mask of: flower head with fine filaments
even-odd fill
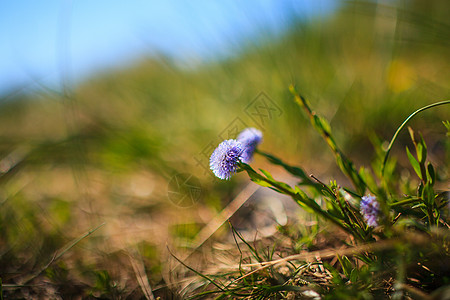
[[[246,128],[238,135],[237,140],[242,143],[243,147],[244,145],[244,150],[242,154],[242,160],[244,163],[248,163],[252,160],[253,154],[257,146],[261,143],[262,139],[262,132],[259,130],[255,128]]]
[[[367,195],[368,196],[363,196],[361,201],[360,204],[360,211],[369,227],[374,227],[378,226],[378,220],[380,211],[380,207],[378,201],[377,201],[375,196]]]
[[[242,143],[234,139],[230,139],[224,141],[215,149],[210,158],[210,168],[217,178],[228,180],[237,171],[239,162],[242,160],[241,156],[244,150],[244,147]]]

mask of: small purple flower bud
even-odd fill
[[[380,211],[380,209],[378,201],[377,201],[375,196],[367,195],[368,196],[363,196],[361,201],[360,204],[360,211],[369,227],[374,227],[378,226],[378,219]]]
[[[238,135],[237,140],[243,144],[244,148],[244,150],[242,154],[242,162],[247,163],[251,162],[255,150],[257,146],[261,143],[262,139],[262,132],[259,130],[255,128],[246,128]]]

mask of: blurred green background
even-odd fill
[[[105,226],[81,242],[33,280],[41,284],[46,277],[60,294],[81,293],[138,295],[137,281],[127,255],[131,246],[137,248],[152,286],[168,285],[166,243],[175,247],[189,247],[189,241],[235,197],[250,180],[242,173],[228,182],[213,179],[208,169],[208,156],[223,138],[232,137],[234,127],[251,126],[263,130],[264,138],[261,148],[304,168],[325,181],[342,178],[326,145],[311,127],[287,89],[291,83],[310,101],[313,108],[328,119],[343,150],[358,166],[369,165],[374,155],[371,141],[375,135],[388,142],[396,129],[409,114],[422,106],[449,98],[450,59],[449,50],[450,25],[448,21],[449,1],[404,1],[383,3],[345,1],[332,15],[307,21],[293,18],[287,31],[277,36],[261,37],[241,47],[234,56],[192,66],[182,66],[169,57],[161,55],[140,61],[132,66],[100,74],[75,86],[56,91],[42,86],[38,91],[10,96],[0,104],[0,276],[4,284],[19,284],[28,275],[42,268],[58,250],[75,238],[104,222]],[[430,159],[437,165],[442,187],[448,188],[449,144],[442,121],[448,119],[450,110],[447,105],[425,112],[414,119],[409,126],[422,133],[429,147]],[[197,179],[202,195],[189,205],[176,203],[168,196],[170,180],[180,173],[192,174]],[[406,130],[400,136],[393,153],[401,165],[407,165],[404,149],[409,142]],[[266,167],[265,161],[257,156],[254,167]],[[33,293],[44,293],[40,287],[35,287]],[[282,171],[269,166],[274,175]],[[10,293],[19,293],[18,289],[10,288]],[[263,115],[253,115],[256,108]]]

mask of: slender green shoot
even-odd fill
[[[417,110],[407,117],[403,123],[399,126],[391,140],[387,149],[386,152],[383,162],[382,166],[381,175],[383,177],[386,164],[392,147],[398,135],[408,122],[411,119],[416,115],[421,112],[428,109],[438,106],[448,104],[450,104],[450,100],[445,100],[428,105]]]
[[[45,266],[29,277],[21,284],[25,284],[27,283],[38,276],[48,268],[52,263],[56,261],[60,258],[67,252],[84,239],[93,233],[106,224],[107,223],[103,223],[85,233],[81,236],[73,241],[64,248],[58,253],[57,251],[50,260]]]

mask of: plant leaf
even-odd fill
[[[431,163],[428,163],[427,169],[427,173],[429,181],[431,185],[434,185],[436,178],[436,174],[434,168]]]
[[[413,156],[410,152],[407,146],[406,149],[406,150],[408,158],[414,170],[421,180],[422,178],[422,173],[421,175],[420,165],[419,163]]]
[[[418,144],[417,145],[417,153],[418,161],[422,164],[424,164],[427,156],[427,147],[422,135],[420,135],[420,140]]]

